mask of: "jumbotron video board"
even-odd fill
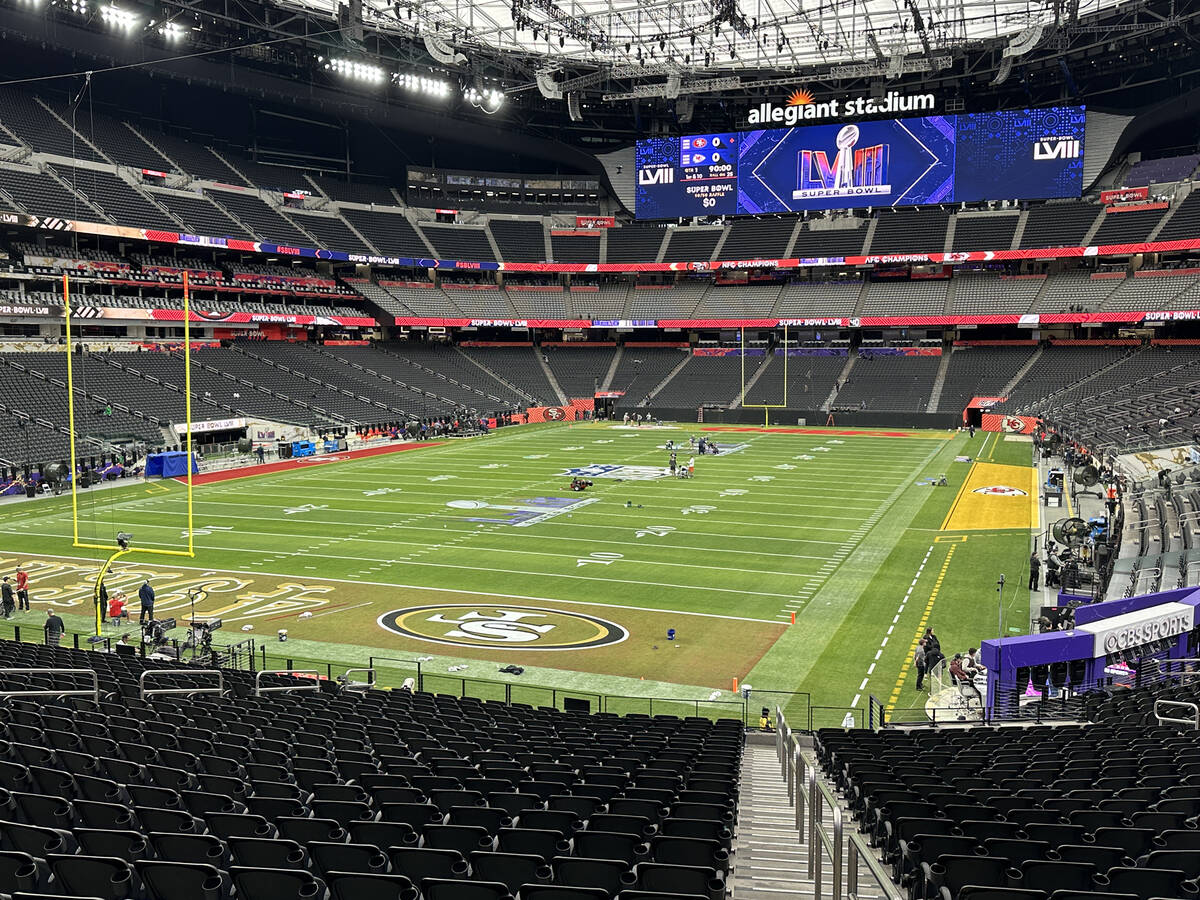
[[[1081,106],[888,120],[877,120],[644,140],[636,144],[636,217],[643,219],[789,212],[857,207],[909,206],[985,200],[1075,198],[1082,192],[1085,109]]]

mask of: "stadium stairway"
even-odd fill
[[[560,404],[566,405],[569,399],[559,383],[551,368],[547,363],[545,355],[539,347],[534,347],[533,351],[539,364],[545,375]]]
[[[931,413],[937,413],[942,391],[944,386],[949,365],[952,354],[952,351],[943,353],[934,381],[927,407],[926,412]]]
[[[618,345],[614,354],[612,361],[600,386],[600,390],[606,391],[611,390],[611,385],[619,366],[624,353],[624,345]]]
[[[673,379],[687,364],[691,358],[691,352],[685,354],[680,363],[673,368],[653,389],[647,396],[646,400],[653,400]],[[636,404],[639,406],[644,405],[640,399]]]
[[[833,386],[833,387],[828,397],[821,407],[822,411],[831,411],[836,403],[837,397],[844,385],[848,383],[850,376],[852,370],[858,357],[856,350],[851,350],[844,366]]]
[[[468,362],[486,374],[507,387],[515,393],[520,396],[531,402],[534,400],[533,396],[526,391],[521,389],[490,367],[466,353],[462,349],[455,345],[453,349]]]
[[[1035,351],[1030,358],[1018,371],[1000,393],[1005,396],[1009,395],[1034,366],[1041,357],[1044,352],[1044,348],[1039,346]]]
[[[795,900],[814,896],[814,883],[808,874],[808,846],[799,836],[795,824],[795,811],[791,804],[774,743],[758,743],[751,739],[746,744],[739,788],[739,811],[736,835],[736,852],[730,882],[733,900]],[[857,900],[877,900],[882,896],[867,876],[860,879]],[[833,896],[832,868],[827,859],[822,872],[821,896]],[[848,808],[843,804],[846,823],[852,822]]]

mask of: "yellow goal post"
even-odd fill
[[[100,590],[109,568],[118,557],[133,553],[150,555],[194,558],[193,487],[193,456],[190,350],[190,284],[187,270],[183,274],[183,298],[185,433],[186,471],[187,549],[150,548],[117,546],[80,540],[78,497],[78,462],[76,445],[74,377],[70,285],[70,276],[65,272],[62,277],[62,288],[66,338],[68,414],[73,548],[108,551],[110,555],[102,566],[96,584],[93,597],[96,608],[96,634],[101,634]]]

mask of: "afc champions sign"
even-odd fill
[[[554,651],[591,649],[620,643],[630,636],[626,628],[613,622],[586,614],[555,609],[518,606],[494,606],[463,604],[413,606],[381,615],[377,622],[382,628],[403,636],[426,642],[462,647],[530,651]]]

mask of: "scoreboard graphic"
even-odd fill
[[[1077,197],[1081,194],[1085,111],[1081,106],[982,114],[868,121],[638,141],[636,152],[636,215],[644,219],[718,215],[774,213],[859,207],[905,206],[983,200]]]

